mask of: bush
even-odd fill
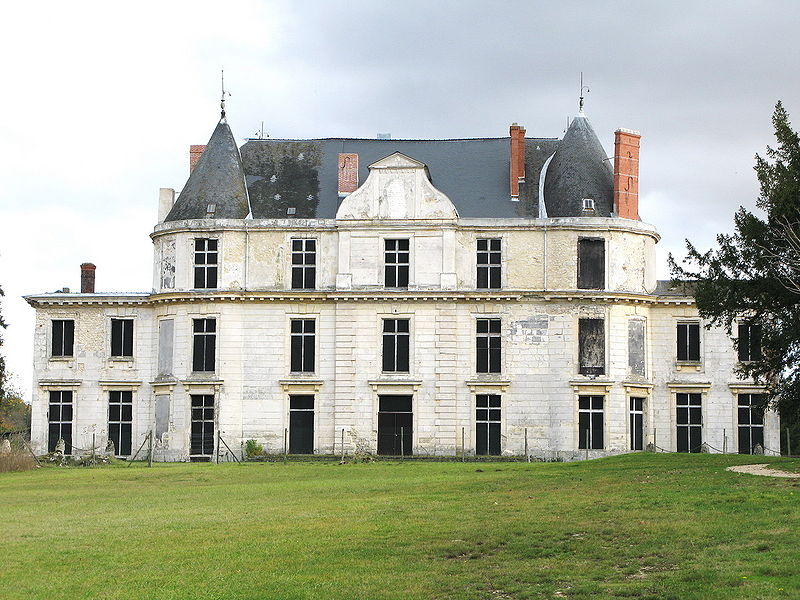
[[[8,441],[9,445],[6,445],[6,440],[0,440],[0,472],[6,472],[25,471],[33,469],[37,466],[36,462],[22,439],[12,436]]]
[[[253,439],[248,439],[245,444],[245,453],[248,458],[250,458],[264,455],[264,450],[263,445],[258,443]]]

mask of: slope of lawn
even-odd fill
[[[1,598],[294,599],[505,599],[544,598],[755,599],[800,597],[800,479],[778,479],[726,472],[727,465],[767,461],[762,457],[699,455],[636,454],[579,463],[439,463],[412,461],[338,465],[322,463],[195,464],[85,468],[44,468],[29,472],[0,474],[1,539],[0,594]],[[771,465],[779,468],[782,460],[770,458]]]

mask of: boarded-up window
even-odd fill
[[[579,289],[603,289],[605,286],[605,242],[601,239],[579,239],[578,244],[578,266],[577,285]]]
[[[159,321],[159,337],[158,360],[158,376],[164,376],[171,375],[173,368],[173,347],[174,319],[166,319]]]
[[[157,439],[162,440],[162,435],[169,430],[170,410],[170,397],[167,395],[157,395],[155,399],[155,434]]]
[[[628,346],[629,372],[634,375],[645,376],[645,321],[640,319],[633,319],[629,321],[628,334]]]
[[[604,323],[603,319],[583,318],[579,320],[579,373],[589,375],[601,375],[605,373],[605,354]]]
[[[739,361],[744,362],[757,361],[761,359],[761,325],[747,321],[738,323],[738,355]]]
[[[679,323],[677,326],[677,361],[700,362],[700,325],[696,322],[691,323]]]

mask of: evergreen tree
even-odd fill
[[[760,184],[760,193],[756,205],[763,213],[763,218],[740,207],[734,217],[735,233],[717,235],[718,248],[701,253],[687,240],[688,254],[680,267],[670,255],[670,266],[675,279],[690,280],[700,314],[710,325],[723,326],[730,335],[737,320],[744,318],[762,324],[762,359],[757,361],[740,363],[738,375],[766,386],[765,403],[779,409],[783,421],[797,421],[800,416],[800,136],[791,128],[787,114],[780,101],[776,106],[773,118],[777,147],[767,147],[766,158],[756,155],[755,171]]]

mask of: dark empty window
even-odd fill
[[[48,452],[53,452],[59,439],[63,440],[65,444],[65,455],[72,455],[72,430],[73,408],[73,391],[50,391],[49,396],[49,413]]]
[[[74,333],[74,320],[52,320],[52,336],[51,355],[54,357],[69,357],[73,356]]]
[[[761,351],[761,325],[756,323],[748,322],[740,322],[738,325],[738,355],[739,361],[744,362],[756,361],[761,360],[762,356]]]
[[[605,358],[604,319],[582,318],[579,322],[579,373],[587,375],[601,375],[605,373]]]
[[[382,370],[385,372],[409,372],[409,319],[383,319],[383,351]]]
[[[702,444],[702,406],[700,393],[676,393],[677,452],[700,453]]]
[[[412,396],[400,396],[388,395],[379,397],[378,422],[378,440],[377,449],[379,455],[412,455],[413,432]]]
[[[215,433],[214,424],[214,395],[191,395],[191,425],[190,454],[196,456],[200,455],[211,456],[214,450],[214,437]]]
[[[407,288],[409,281],[409,239],[385,239],[385,254],[384,258],[385,268],[385,287],[390,288]]]
[[[218,239],[195,238],[194,265],[194,288],[199,289],[211,289],[217,287],[218,244]]]
[[[129,456],[131,452],[132,426],[132,391],[110,391],[109,396],[108,425],[108,434],[109,440],[113,442],[116,456]]]
[[[476,395],[476,455],[501,455],[501,395],[487,394]]]
[[[291,239],[292,249],[292,271],[291,275],[292,281],[292,289],[315,289],[316,285],[316,239]]]
[[[630,397],[629,402],[630,448],[632,450],[643,450],[644,424],[644,398],[638,397]]]
[[[315,369],[315,320],[311,319],[300,319],[296,320],[291,320],[291,372],[313,372]]]
[[[501,373],[501,319],[477,319],[477,326],[476,349],[476,371],[479,373]]]
[[[579,289],[603,289],[605,286],[605,242],[601,239],[578,239],[578,270],[577,281]]]
[[[604,445],[603,402],[605,397],[601,396],[579,396],[579,441],[578,445],[579,449],[603,449]]]
[[[314,395],[291,395],[290,400],[289,447],[290,454],[313,454],[314,438]]]
[[[116,357],[133,357],[133,327],[134,323],[132,319],[111,319],[111,356]]]
[[[477,288],[482,289],[499,289],[501,286],[501,239],[477,239]]]
[[[764,412],[761,404],[763,397],[759,394],[738,394],[738,452],[741,454],[752,454],[757,444],[764,447]]]
[[[213,372],[215,368],[216,326],[216,320],[208,318],[193,319],[193,371],[198,372]]]
[[[700,325],[696,322],[690,323],[678,323],[677,328],[677,361],[700,362]]]

